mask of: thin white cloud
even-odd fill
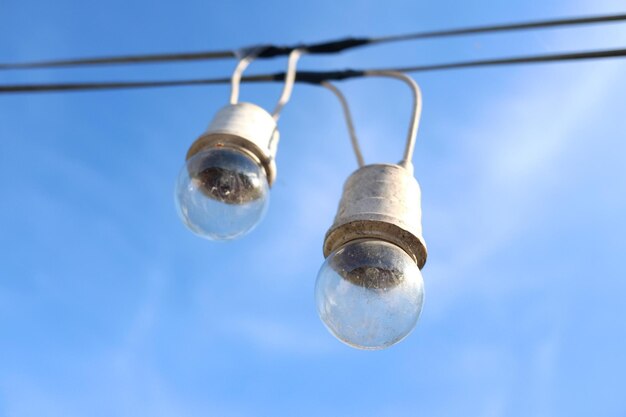
[[[566,181],[573,168],[567,164],[570,144],[576,132],[601,121],[602,114],[598,114],[598,104],[611,99],[615,85],[623,84],[626,65],[622,61],[595,65],[592,71],[583,71],[563,77],[553,72],[538,85],[536,75],[531,72],[525,79],[515,80],[515,87],[493,101],[498,105],[485,111],[485,118],[465,130],[466,137],[501,138],[501,140],[485,140],[486,147],[463,148],[463,161],[457,161],[475,175],[467,175],[461,191],[465,205],[438,204],[436,209],[443,212],[429,219],[427,201],[424,217],[428,223],[427,232],[436,238],[438,230],[444,233],[449,256],[440,262],[434,256],[427,268],[433,279],[429,281],[428,286],[444,285],[446,290],[437,292],[455,297],[477,289],[485,295],[502,288],[502,280],[496,283],[493,277],[487,277],[487,283],[474,279],[470,282],[461,278],[492,254],[524,233],[529,221],[539,221],[543,202],[557,183]],[[478,211],[488,223],[470,220],[466,215]],[[459,227],[450,232],[450,219]]]
[[[252,344],[255,348],[272,354],[305,356],[310,355],[325,355],[338,349],[337,342],[322,331],[309,332],[306,328],[298,327],[296,323],[283,320],[248,316],[224,321],[219,324],[224,332],[243,339]]]

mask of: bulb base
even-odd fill
[[[410,170],[398,165],[374,164],[362,167],[353,173],[346,181],[336,217],[332,226],[326,234],[323,249],[325,258],[329,256],[333,251],[351,241],[359,239],[380,239],[396,245],[408,253],[421,270],[424,266],[427,256],[426,246],[422,235],[421,212],[421,193],[420,186]]]
[[[191,146],[186,156],[187,160],[199,152],[210,147],[228,147],[240,150],[249,155],[263,167],[266,173],[270,187],[276,178],[276,169],[275,158],[279,137],[276,122],[270,113],[255,104],[244,102],[225,106],[217,113],[207,129]]]

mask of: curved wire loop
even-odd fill
[[[256,57],[263,51],[259,48],[255,48],[244,52],[238,51],[236,55],[241,56],[233,73],[231,77],[231,89],[230,104],[234,105],[238,103],[241,80],[244,71]]]
[[[412,160],[418,128],[422,110],[422,94],[418,84],[409,76],[401,72],[382,70],[370,70],[363,73],[366,76],[379,76],[395,78],[405,82],[411,88],[413,95],[413,109],[404,152],[402,160],[397,164],[407,168],[412,169]],[[337,87],[330,83],[325,81],[320,84],[332,91],[338,98],[342,106],[354,152],[356,156],[359,167],[364,166],[364,160],[360,148],[354,126],[353,121],[346,98]]]
[[[404,82],[410,87],[413,95],[413,105],[412,114],[402,161],[398,164],[408,168],[412,166],[412,161],[417,133],[421,116],[422,108],[422,94],[419,86],[414,79],[406,74],[401,72],[382,70],[372,70],[364,72],[366,76],[379,76],[395,78]]]
[[[280,116],[281,111],[289,100],[291,96],[295,82],[296,76],[297,63],[304,51],[300,49],[295,49],[289,54],[287,70],[285,76],[285,81],[281,95],[271,116],[277,121]],[[238,103],[241,80],[243,73],[253,60],[257,58],[264,48],[262,47],[247,50],[243,53],[231,77],[231,89],[230,104],[234,105]]]
[[[343,93],[333,84],[326,81],[319,83],[328,89],[335,94],[335,95],[339,100],[341,104],[348,129],[351,142],[357,161],[359,167],[363,167],[365,165],[361,150],[359,145],[357,136],[355,130],[352,116],[349,107],[348,103]]]
[[[295,49],[289,54],[287,72],[286,70],[285,80],[282,92],[278,102],[272,114],[273,118],[277,121],[283,108],[289,100],[291,96],[295,82],[297,63],[304,51],[300,49]]]

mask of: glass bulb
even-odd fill
[[[269,202],[269,186],[264,168],[257,162],[244,152],[231,148],[219,147],[203,150],[187,160],[178,177],[175,193],[176,204],[180,218],[190,230],[201,237],[213,240],[225,240],[237,238],[249,232],[258,224],[265,213]]]
[[[320,317],[332,334],[343,342],[353,347],[371,350],[384,349],[398,342],[408,335],[417,322],[422,308],[424,294],[422,274],[413,259],[402,249],[390,243],[379,240],[357,240],[344,245],[329,255],[319,271],[315,288],[316,304]]]

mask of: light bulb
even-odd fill
[[[326,259],[317,277],[315,293],[318,312],[322,320],[333,335],[352,347],[373,350],[386,348],[398,342],[408,335],[418,320],[422,307],[424,293],[421,269],[425,264],[427,253],[422,234],[420,197],[421,193],[419,185],[413,176],[411,166],[383,164],[364,165],[354,172],[346,181],[335,220],[325,236],[323,250]]]
[[[415,326],[422,308],[424,292],[422,275],[414,260],[402,249],[395,245],[381,240],[366,239],[349,242],[330,254],[319,271],[315,287],[315,294],[317,309],[321,319],[333,335],[343,342],[353,347],[371,350],[384,349],[398,342],[407,336]]]
[[[213,240],[227,240],[237,238],[249,232],[259,223],[266,211],[269,201],[269,186],[264,168],[248,154],[243,151],[227,147],[211,147],[200,151],[187,160],[178,177],[175,193],[175,199],[179,215],[187,227],[198,236]]]

